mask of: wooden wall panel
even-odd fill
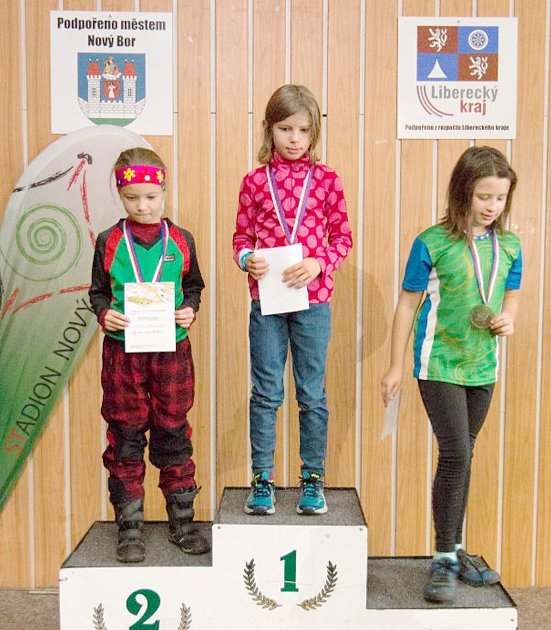
[[[507,420],[505,438],[503,535],[502,572],[504,580],[511,584],[528,583],[531,579],[531,564],[524,559],[532,557],[534,517],[534,467],[537,401],[536,396],[539,322],[534,321],[534,314],[539,312],[539,287],[542,178],[541,162],[543,155],[543,119],[544,95],[541,89],[526,98],[521,97],[536,85],[544,85],[544,64],[538,61],[545,49],[546,15],[546,2],[535,0],[529,7],[524,3],[516,3],[515,11],[519,18],[518,135],[512,149],[512,162],[519,176],[518,189],[515,193],[515,216],[512,227],[521,236],[524,255],[524,271],[521,308],[516,323],[516,333],[508,346],[507,382],[513,384],[506,391]]]
[[[24,588],[34,585],[33,548],[30,544],[31,536],[31,528],[29,502],[29,467],[27,466],[14,486],[12,493],[0,516],[0,587],[15,587]]]
[[[362,275],[363,297],[362,320],[362,399],[361,498],[369,526],[369,550],[372,555],[391,555],[394,546],[395,478],[393,438],[381,439],[384,411],[380,394],[380,380],[388,364],[390,353],[390,334],[396,294],[395,267],[398,262],[394,247],[398,225],[396,213],[396,77],[379,71],[387,64],[395,68],[397,51],[386,46],[387,40],[397,41],[397,8],[395,3],[382,3],[376,0],[366,2],[365,107],[365,133],[363,205],[359,212],[363,215],[363,248]]]
[[[264,118],[265,108],[269,98],[276,89],[285,83],[286,69],[286,8],[284,0],[254,0],[253,5],[252,97],[252,152],[253,164],[257,165],[256,156],[262,141],[263,135],[262,123]]]
[[[10,149],[4,151],[2,157],[2,165],[6,175],[0,183],[0,219],[2,219],[5,207],[17,180],[21,173],[23,161],[23,133],[21,112],[23,108],[22,97],[22,80],[20,63],[21,55],[20,24],[21,17],[18,3],[9,3],[4,9],[3,18],[0,23],[0,50],[1,58],[5,60],[9,59],[11,63],[3,63],[0,68],[0,80],[5,89],[4,102],[11,105],[0,109],[0,124],[5,144]],[[16,111],[19,115],[15,116]]]
[[[0,68],[0,80],[6,91],[4,98],[10,107],[0,107],[0,132],[4,141],[4,147],[10,147],[2,152],[2,169],[4,176],[0,184],[0,222],[3,217],[5,207],[13,189],[23,170],[23,120],[21,114],[23,108],[22,97],[22,79],[20,71],[21,48],[19,3],[10,3],[6,8],[0,26],[0,56],[5,61]],[[0,586],[26,586],[32,578],[28,540],[30,535],[29,512],[29,476],[27,468],[22,474],[0,516],[0,567],[9,567],[10,571],[0,571]]]
[[[248,293],[246,277],[232,261],[231,241],[234,230],[240,182],[248,169],[248,25],[247,4],[245,0],[216,3],[216,201],[217,205],[216,250],[216,292],[217,314],[216,328],[217,350],[216,354],[217,394],[217,485],[219,494],[226,485],[246,485],[249,480],[250,463],[247,457],[248,432],[247,425],[249,388],[247,355],[245,351],[248,346]]]
[[[249,485],[248,412],[249,385],[248,342],[248,295],[246,279],[230,258],[240,178],[255,165],[265,104],[272,91],[287,80],[308,85],[323,108],[325,161],[341,174],[345,187],[356,247],[336,277],[332,346],[328,366],[328,395],[331,413],[327,485],[357,485],[370,527],[370,555],[410,555],[431,553],[430,488],[437,452],[411,371],[411,346],[408,351],[398,436],[380,440],[384,411],[380,399],[380,379],[388,362],[390,325],[407,255],[414,237],[443,214],[449,172],[469,141],[396,140],[397,15],[453,15],[508,16],[513,5],[519,20],[518,137],[512,141],[477,141],[510,153],[519,178],[510,225],[521,236],[526,264],[516,335],[507,341],[507,358],[486,425],[478,439],[466,531],[467,545],[501,569],[506,585],[551,585],[551,458],[546,447],[551,441],[549,326],[550,263],[543,244],[551,225],[547,208],[551,202],[551,135],[545,119],[551,96],[544,93],[550,0],[514,4],[506,0],[404,0],[400,3],[375,0],[178,0],[101,0],[103,11],[175,11],[175,136],[146,137],[170,167],[168,214],[193,232],[207,287],[198,319],[191,332],[197,379],[195,404],[191,413],[198,482],[204,487],[197,502],[197,517],[208,520],[225,485]],[[82,360],[0,517],[0,586],[54,586],[62,560],[94,520],[110,516],[101,457],[105,426],[100,414],[100,338],[97,334]],[[49,76],[49,11],[59,9],[59,0],[9,1],[0,30],[5,99],[0,111],[0,130],[9,148],[0,159],[6,176],[0,186],[1,213],[23,166],[57,138],[50,133]],[[288,421],[278,420],[277,481],[294,483],[299,464],[297,410],[291,377],[286,401]],[[157,486],[158,472],[148,463],[146,517],[165,519],[164,501]],[[97,0],[63,0],[65,10],[98,9]],[[20,5],[25,11],[25,41],[20,26]],[[26,104],[19,68],[25,67]],[[360,378],[361,400],[356,400],[356,378]],[[355,434],[357,416],[361,419],[361,434]]]
[[[101,6],[102,11],[126,11],[130,12],[135,10],[135,0],[100,0]]]
[[[211,433],[211,417],[213,413],[211,401],[211,334],[213,326],[210,315],[213,298],[213,288],[210,281],[212,268],[210,235],[214,227],[210,219],[211,154],[210,144],[210,4],[207,0],[187,0],[178,4],[178,77],[186,77],[186,81],[178,81],[178,106],[177,111],[179,167],[177,174],[179,187],[178,220],[181,225],[188,227],[194,236],[200,267],[206,286],[197,320],[190,332],[196,375],[195,402],[190,414],[190,420],[193,430],[194,460],[197,466],[196,479],[202,490],[195,503],[196,517],[202,520],[210,519],[213,500],[210,489],[212,485],[211,449],[214,437]]]
[[[359,157],[359,135],[360,67],[359,62],[361,17],[359,0],[333,0],[329,2],[328,29],[327,163],[338,172],[342,179],[346,198],[348,215],[354,239],[357,232]],[[329,486],[351,486],[355,485],[356,447],[356,338],[357,295],[356,251],[354,247],[335,276],[335,289],[332,299],[332,336],[329,350],[327,370],[327,388],[329,412],[328,451],[326,462],[326,480]]]
[[[551,584],[551,526],[551,393],[549,385],[551,380],[551,257],[548,253],[550,247],[546,246],[543,294],[543,318],[541,391],[540,426],[538,450],[539,464],[539,477],[537,503],[537,516],[535,584]],[[551,153],[551,125],[547,127],[547,150],[546,155],[547,187],[545,223],[542,227],[547,235],[551,233]],[[547,108],[551,100],[551,79],[548,83]],[[546,243],[550,242],[546,235]]]
[[[291,83],[305,85],[311,90],[320,106],[322,106],[323,62],[323,3],[318,0],[293,0],[291,7]]]
[[[430,456],[427,421],[415,383],[407,376],[412,373],[411,339],[407,354],[401,405],[401,422],[397,438],[397,496],[396,519],[396,554],[401,555],[422,554],[428,551],[426,542],[427,520],[427,506],[430,502],[430,497],[427,493],[427,466]],[[400,257],[399,266],[401,279],[410,248],[416,235],[432,223],[432,178],[433,140],[406,140],[401,142],[400,199]],[[433,15],[434,3],[423,0],[411,0],[403,3],[403,15]]]
[[[396,554],[401,555],[421,554],[429,552],[426,539],[429,515],[430,495],[427,483],[428,467],[431,455],[428,434],[428,423],[415,382],[408,376],[412,374],[412,355],[410,338],[405,364],[404,381],[401,403],[401,417],[397,440],[397,496],[396,519]],[[411,245],[417,234],[432,223],[432,168],[433,142],[428,140],[402,141],[400,184],[401,198],[400,229],[400,249],[399,276],[403,279],[403,273]]]

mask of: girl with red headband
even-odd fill
[[[186,553],[199,554],[210,550],[209,544],[193,524],[193,501],[199,489],[195,481],[195,465],[192,459],[191,428],[186,417],[194,399],[194,369],[188,332],[196,317],[204,284],[198,264],[193,237],[190,232],[163,218],[167,171],[163,162],[153,151],[139,147],[123,151],[113,167],[119,196],[128,216],[98,236],[93,264],[90,300],[105,335],[103,348],[102,377],[103,396],[102,414],[107,423],[107,446],[102,460],[109,473],[108,486],[119,529],[116,555],[119,562],[139,562],[145,560],[145,547],[142,536],[145,463],[143,456],[149,430],[149,455],[151,463],[160,470],[159,485],[165,497],[169,523],[169,539]],[[125,288],[142,284],[173,287],[174,303],[175,351],[125,351],[125,339],[131,319],[125,312]]]

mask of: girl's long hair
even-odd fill
[[[258,153],[258,161],[262,164],[267,164],[270,160],[273,149],[273,125],[274,125],[299,112],[307,114],[310,120],[310,133],[311,141],[309,151],[310,162],[313,164],[318,161],[315,148],[320,136],[321,126],[321,117],[319,107],[315,98],[307,87],[300,85],[287,84],[280,87],[271,96],[267,104],[263,123],[264,131],[263,141]]]
[[[452,172],[447,193],[447,207],[442,223],[448,230],[449,234],[459,237],[466,235],[469,239],[472,234],[472,215],[471,210],[474,190],[478,180],[493,176],[510,180],[510,186],[504,210],[492,225],[499,232],[503,232],[510,212],[513,194],[517,181],[517,175],[501,152],[491,146],[474,146],[469,148],[461,155]]]

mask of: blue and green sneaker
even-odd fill
[[[297,513],[308,515],[327,513],[327,506],[324,494],[324,483],[319,474],[314,472],[303,470],[300,478],[301,492],[297,507]]]
[[[246,503],[244,510],[247,514],[263,515],[275,513],[275,484],[270,478],[268,472],[264,471],[254,474],[251,484],[251,490]]]

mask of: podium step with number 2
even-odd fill
[[[375,630],[401,629],[436,630],[452,627],[467,630],[516,630],[516,607],[500,584],[485,590],[461,585],[457,601],[450,607],[425,603],[421,595],[428,559],[374,558],[367,560],[368,531],[356,491],[352,489],[326,489],[329,512],[323,515],[305,516],[296,514],[299,489],[289,488],[276,490],[276,514],[268,516],[251,516],[242,512],[249,490],[244,488],[225,488],[215,523],[198,523],[204,534],[212,538],[212,552],[199,556],[187,556],[167,541],[167,522],[149,522],[145,524],[146,560],[138,565],[122,565],[115,560],[117,528],[113,522],[96,522],[60,570],[60,617],[62,630],[86,629],[101,630],[236,630],[258,629]]]

